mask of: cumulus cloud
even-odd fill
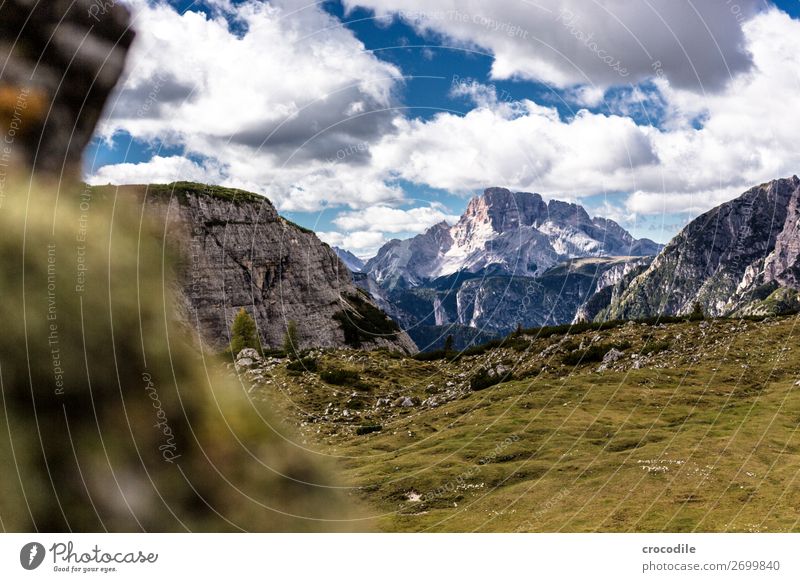
[[[467,99],[479,107],[493,107],[497,105],[498,97],[496,89],[493,85],[488,85],[481,83],[474,79],[462,79],[454,76],[449,93],[450,97]]]
[[[327,198],[357,207],[373,202],[397,200],[401,192],[385,185],[378,176],[370,177],[368,168],[353,179],[353,168],[369,165],[369,143],[394,129],[396,87],[403,81],[400,69],[373,56],[349,30],[318,6],[297,0],[280,0],[269,3],[251,0],[233,5],[226,1],[215,2],[210,14],[192,11],[180,14],[166,2],[129,1],[138,33],[127,71],[99,129],[99,136],[109,141],[121,131],[138,140],[182,147],[187,157],[215,159],[218,163],[204,179],[218,180],[221,172],[227,185],[248,186],[269,196],[283,209],[318,209]],[[89,178],[93,181],[144,174],[154,166],[148,163],[104,169]],[[204,178],[192,164],[187,164],[185,178]]]
[[[404,179],[452,191],[468,191],[494,184],[565,199],[611,191],[632,193],[626,205],[627,211],[654,215],[665,211],[698,213],[736,196],[752,185],[797,173],[800,163],[800,151],[796,146],[796,128],[800,126],[800,110],[795,106],[800,76],[800,22],[773,8],[748,20],[743,27],[746,46],[752,57],[753,69],[735,77],[720,92],[700,97],[691,90],[673,87],[665,78],[657,79],[649,89],[634,87],[617,95],[613,104],[620,115],[605,115],[582,110],[570,119],[561,119],[556,110],[528,101],[513,103],[485,100],[483,105],[461,116],[443,112],[430,120],[395,120],[398,130],[373,147],[373,164],[389,169]],[[640,107],[639,118],[659,120],[658,125],[637,123],[627,115]],[[488,94],[485,90],[468,84],[464,94]]]
[[[496,108],[477,108],[462,116],[444,113],[430,120],[397,120],[398,130],[373,147],[373,163],[388,169],[407,180],[450,191],[467,192],[495,184],[519,190],[535,190],[544,194],[557,194],[562,197],[591,194],[605,189],[632,190],[634,185],[634,170],[643,165],[654,165],[657,161],[650,138],[651,130],[637,126],[630,118],[597,114],[582,110],[572,120],[562,121],[554,108],[541,107],[530,100],[513,104],[502,103]]]
[[[147,162],[135,163],[122,163],[101,167],[92,178],[92,182],[96,184],[137,184],[168,183],[180,180],[185,180],[209,183],[218,183],[223,180],[219,167],[212,160],[202,163],[179,156],[160,156],[156,155]]]
[[[596,107],[600,105],[604,102],[605,92],[603,88],[589,85],[581,85],[565,92],[565,96],[579,106],[590,107]]]
[[[319,238],[330,245],[345,248],[360,258],[365,259],[369,258],[375,255],[381,246],[385,244],[387,240],[382,233],[373,231],[357,231],[346,233],[342,233],[334,231],[328,232],[317,232]]]
[[[732,199],[743,192],[735,187],[725,188],[685,193],[687,192],[651,192],[637,191],[628,196],[624,206],[632,215],[650,215],[683,213],[693,215],[697,215],[713,207]]]
[[[492,76],[497,79],[520,77],[548,83],[561,88],[590,83],[605,87],[630,82],[636,83],[660,73],[674,86],[700,92],[716,91],[737,73],[748,70],[752,61],[744,46],[741,24],[757,10],[758,0],[695,2],[687,0],[651,0],[645,3],[610,0],[538,0],[534,3],[515,0],[407,0],[400,4],[394,0],[343,0],[350,9],[359,6],[373,10],[381,18],[400,17],[422,33],[441,36],[449,43],[483,49],[493,55]]]
[[[101,135],[109,139],[122,130],[143,141],[183,146],[184,156],[156,156],[147,162],[106,165],[88,178],[93,182],[132,183],[190,179],[240,187],[267,195],[283,211],[315,211],[324,207],[349,208],[338,215],[326,240],[367,257],[392,233],[416,233],[449,216],[436,204],[407,209],[401,180],[465,195],[495,185],[571,200],[604,192],[631,193],[622,207],[615,207],[620,218],[662,213],[699,212],[732,198],[754,184],[799,172],[800,150],[796,147],[800,110],[796,105],[800,74],[800,23],[774,8],[753,15],[753,2],[740,1],[737,15],[726,2],[685,3],[653,0],[645,5],[625,2],[562,3],[610,54],[625,55],[626,78],[614,72],[557,20],[560,3],[542,0],[544,11],[519,0],[497,2],[408,0],[407,9],[419,9],[425,18],[406,11],[401,16],[422,31],[489,50],[494,56],[493,76],[535,78],[560,85],[567,99],[591,109],[603,102],[613,114],[581,110],[569,117],[531,100],[510,101],[491,85],[473,79],[457,80],[450,93],[476,105],[464,115],[442,112],[428,119],[412,119],[397,112],[395,94],[403,72],[370,54],[347,28],[316,6],[299,1],[229,3],[221,0],[211,16],[189,12],[181,15],[168,6],[136,0],[138,39],[125,80],[102,122]],[[382,18],[397,17],[397,11],[382,0],[348,0],[347,4],[373,7]],[[431,16],[432,9],[484,15],[478,22],[456,22]],[[226,11],[234,10],[242,27],[231,27]],[[703,44],[713,36],[720,47]],[[702,79],[704,95],[692,78]],[[519,30],[530,32],[524,44]],[[648,84],[630,84],[654,76]],[[698,33],[698,22],[710,28]]]
[[[333,222],[340,228],[350,231],[363,230],[376,232],[395,233],[419,233],[442,221],[452,224],[460,217],[447,214],[441,205],[434,203],[430,205],[408,209],[393,208],[381,205],[373,206],[363,210],[343,213],[336,217]]]

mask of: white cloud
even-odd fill
[[[367,231],[356,231],[348,233],[342,233],[334,231],[328,232],[317,232],[318,237],[332,246],[336,246],[348,250],[360,258],[365,259],[369,258],[375,255],[380,247],[384,245],[387,241],[381,232]]]
[[[449,93],[450,97],[465,97],[479,107],[493,107],[497,105],[498,99],[496,86],[483,84],[474,79],[461,79],[456,76],[453,80]]]
[[[566,92],[567,96],[577,104],[586,107],[596,107],[603,103],[605,94],[604,88],[588,85],[582,85],[569,90]]]
[[[98,134],[109,141],[116,132],[127,132],[136,139],[184,148],[186,156],[217,160],[209,174],[198,173],[198,165],[185,164],[183,178],[219,182],[244,187],[269,195],[282,210],[319,209],[327,199],[356,208],[372,203],[394,201],[403,194],[369,171],[369,143],[393,129],[395,91],[402,80],[400,69],[373,56],[347,28],[316,5],[298,0],[280,0],[269,3],[250,0],[233,7],[227,0],[219,0],[211,16],[191,10],[181,14],[168,4],[131,0],[137,37],[124,78],[106,113]],[[107,176],[145,175],[154,165],[123,165],[117,168],[105,168],[89,179],[96,181]]]
[[[447,214],[441,205],[431,204],[432,205],[413,208],[406,210],[379,205],[370,207],[364,210],[342,213],[333,221],[336,226],[348,231],[366,231],[392,233],[419,233],[444,220],[452,224],[460,217]]]
[[[721,93],[700,98],[686,91],[673,88],[665,83],[660,83],[668,118],[665,130],[653,134],[652,141],[660,162],[658,166],[640,174],[638,188],[645,192],[633,194],[628,207],[656,211],[660,205],[676,210],[705,210],[736,196],[752,186],[772,179],[797,174],[800,167],[800,151],[797,147],[797,129],[800,125],[800,109],[796,104],[800,83],[800,22],[773,8],[753,19],[744,26],[748,49],[753,54],[754,70],[738,77]],[[696,117],[703,120],[699,130],[691,124]]]
[[[584,110],[563,120],[555,109],[526,100],[514,102],[499,97],[493,86],[470,80],[454,86],[453,93],[468,98],[478,106],[463,116],[443,112],[428,120],[406,118],[392,110],[401,71],[369,54],[349,30],[317,7],[299,1],[271,3],[249,2],[237,8],[248,32],[236,36],[225,19],[137,3],[139,36],[124,86],[110,106],[102,129],[104,137],[123,130],[137,137],[185,147],[187,156],[157,156],[145,163],[109,165],[95,172],[92,182],[151,182],[187,179],[231,185],[266,194],[281,210],[312,211],[326,206],[351,208],[336,218],[336,231],[324,235],[364,257],[385,241],[384,233],[418,232],[445,217],[445,209],[430,205],[404,210],[397,208],[405,198],[397,179],[457,193],[473,192],[495,184],[568,200],[604,192],[632,192],[618,216],[702,211],[733,197],[757,183],[799,172],[800,156],[796,135],[800,122],[800,23],[773,8],[748,19],[742,29],[726,2],[694,4],[704,16],[717,16],[709,25],[729,61],[720,65],[717,52],[688,61],[673,54],[686,34],[699,34],[692,23],[668,44],[640,4],[633,15],[630,3],[616,3],[612,14],[634,29],[617,39],[616,26],[598,13],[604,3],[585,9],[579,22],[592,24],[596,39],[632,58],[624,62],[631,74],[624,82],[648,76],[651,63],[629,45],[638,37],[665,68],[654,88],[603,91],[608,83],[620,83],[596,57],[567,32],[567,39],[555,39],[565,28],[538,31],[542,39],[553,37],[552,51],[531,37],[525,45],[502,21],[533,33],[536,8],[517,0],[488,3],[408,0],[408,5],[466,11],[471,7],[494,22],[460,24],[431,19],[416,26],[493,50],[495,77],[528,76],[558,82],[575,102],[591,107],[606,98],[618,115],[602,115]],[[683,75],[694,65],[698,72],[724,70],[727,86],[713,73],[703,87],[716,89],[702,96]],[[629,116],[637,108],[657,108],[663,126],[639,125]],[[678,18],[671,2],[652,1],[652,6],[669,23]],[[390,8],[380,0],[363,1],[383,15]],[[682,48],[692,52],[706,45],[696,43]],[[578,4],[565,4],[577,14]],[[553,29],[553,13],[545,21]]]
[[[450,191],[465,192],[497,185],[519,190],[530,190],[567,197],[590,194],[606,189],[633,190],[636,167],[656,162],[650,139],[651,130],[639,127],[629,118],[580,112],[569,122],[561,121],[555,109],[542,107],[530,101],[514,104],[501,104],[496,108],[476,108],[462,117],[444,112],[429,121],[396,120],[398,129],[372,148],[373,163],[407,180]]]
[[[137,184],[168,183],[180,180],[198,181],[209,183],[218,183],[223,180],[219,169],[213,162],[199,163],[181,156],[174,156],[164,157],[156,155],[147,162],[135,163],[123,163],[105,166],[99,169],[91,179],[92,184]]]
[[[608,200],[604,200],[601,204],[589,205],[585,205],[587,212],[593,217],[597,216],[610,219],[616,222],[623,227],[628,228],[635,225],[638,217],[636,211],[625,207],[622,207]]]
[[[541,81],[563,88],[578,84],[592,83],[604,87],[643,80],[661,70],[673,85],[701,92],[720,89],[733,75],[749,68],[749,57],[742,47],[741,22],[754,13],[758,5],[757,0],[678,2],[674,0],[650,0],[645,3],[614,0],[538,0],[531,2],[516,0],[410,0],[399,3],[395,0],[343,0],[349,8],[359,6],[371,9],[381,18],[400,17],[423,33],[433,33],[443,36],[448,43],[483,49],[493,55],[492,76],[497,79],[520,77]]]
[[[635,214],[648,215],[683,213],[697,215],[717,205],[724,203],[742,193],[741,189],[731,188],[686,193],[682,192],[650,192],[636,191],[627,198],[625,206],[628,211]]]

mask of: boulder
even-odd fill
[[[254,362],[258,362],[262,359],[258,351],[252,348],[246,348],[241,350],[237,356],[237,361],[243,359],[248,359]]]

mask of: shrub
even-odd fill
[[[595,331],[612,329],[621,326],[627,322],[624,320],[609,320],[611,321],[593,322],[584,322],[572,324],[565,324],[535,328],[530,328],[522,330],[525,335],[530,335],[534,336],[538,339],[542,339],[550,337],[554,335],[573,335],[582,333],[586,331]]]
[[[336,385],[343,385],[360,386],[361,384],[360,374],[356,370],[340,369],[330,369],[322,371],[319,375],[322,380],[329,384]]]
[[[445,340],[444,347],[443,349],[445,353],[448,353],[452,351],[454,346],[454,340],[453,335],[448,335]]]
[[[443,350],[433,350],[431,351],[423,352],[419,352],[411,357],[418,361],[430,361],[444,359],[451,355]]]
[[[532,342],[521,337],[508,340],[505,346],[518,352],[524,352],[530,349]]]
[[[656,353],[668,350],[671,344],[669,340],[660,340],[658,341],[649,341],[645,343],[641,351],[641,355],[648,355],[652,353]]]
[[[499,339],[495,339],[480,345],[474,346],[467,349],[462,352],[462,356],[471,356],[482,355],[495,348],[501,347],[503,344],[503,340]]]
[[[260,343],[257,336],[256,325],[252,318],[242,306],[234,319],[231,330],[231,338],[230,347],[231,351],[234,356],[238,355],[244,348],[251,348],[260,350]]]
[[[497,375],[485,368],[481,368],[470,380],[470,388],[474,391],[479,391],[503,382],[510,380],[511,376],[510,372],[504,375]]]
[[[365,408],[367,404],[366,400],[363,397],[357,396],[348,400],[345,405],[347,409],[354,410],[361,410]]]
[[[630,342],[626,341],[612,343],[599,343],[591,345],[589,348],[581,350],[575,350],[564,355],[562,359],[562,363],[572,366],[602,361],[604,356],[612,349],[623,351],[631,346]]]
[[[399,350],[394,349],[390,349],[386,347],[380,347],[376,349],[375,348],[374,353],[378,353],[390,359],[399,360],[403,359],[408,356],[403,352]]]
[[[369,434],[374,432],[378,432],[382,430],[382,425],[361,425],[356,430],[356,435],[364,435]]]
[[[286,367],[289,371],[303,372],[305,371],[312,372],[316,372],[318,368],[318,360],[310,357],[306,357],[291,361]]]
[[[290,320],[287,325],[287,329],[284,335],[283,342],[283,351],[288,357],[293,359],[297,356],[297,352],[299,348],[297,333],[297,327],[295,321]]]
[[[705,315],[702,306],[699,302],[695,302],[692,307],[692,311],[690,313],[688,317],[689,321],[694,321],[705,320]]]

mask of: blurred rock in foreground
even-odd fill
[[[104,102],[120,73],[129,39],[125,11],[115,6],[90,23],[89,2],[40,2],[22,26],[33,2],[6,1],[0,9],[0,54],[10,60],[0,82],[0,133],[12,141],[0,150],[0,316],[0,378],[4,411],[0,418],[0,518],[5,531],[313,531],[346,528],[352,512],[319,460],[277,424],[264,403],[251,401],[241,383],[221,374],[219,361],[201,357],[169,316],[175,307],[170,295],[173,258],[129,197],[95,193],[69,180],[56,184],[55,178],[76,177],[82,148],[88,142]],[[41,66],[30,83],[31,66],[41,57]]]

